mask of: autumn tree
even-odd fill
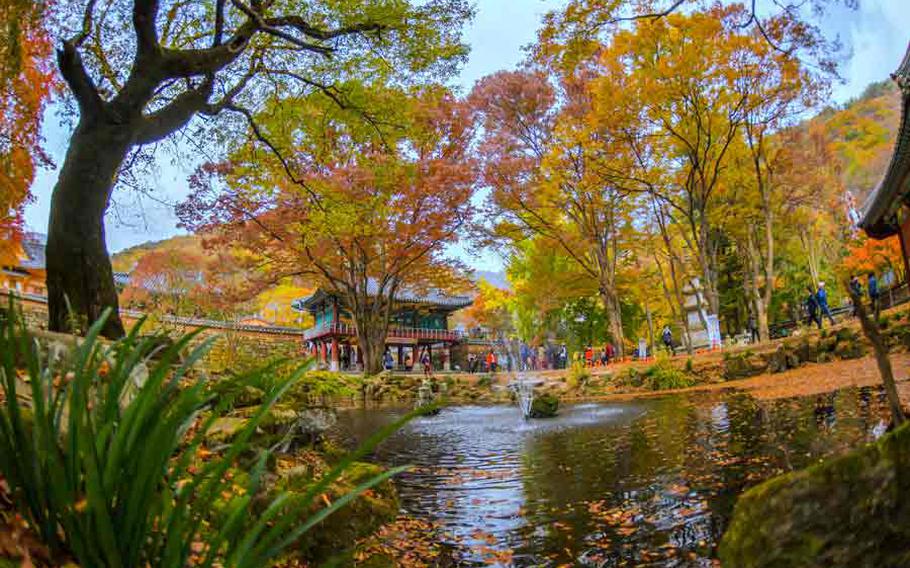
[[[840,268],[845,278],[854,275],[862,276],[868,273],[876,273],[879,277],[888,270],[893,271],[897,281],[902,281],[905,277],[905,266],[899,237],[895,236],[885,239],[879,240],[861,236],[849,244],[846,248],[844,258]]]
[[[0,0],[0,236],[0,265],[6,264],[12,251],[11,246],[21,237],[22,209],[29,197],[29,189],[34,178],[36,165],[50,163],[42,148],[40,131],[45,104],[57,84],[53,70],[52,44],[46,27],[48,11],[47,2],[30,0]]]
[[[143,255],[129,274],[129,280],[122,293],[122,302],[128,307],[154,313],[184,316],[205,316],[216,304],[216,300],[206,284],[204,276],[207,259],[200,253],[178,250],[155,250]]]
[[[633,231],[632,216],[634,201],[630,187],[639,185],[632,179],[635,161],[625,139],[630,124],[622,113],[612,122],[589,123],[590,105],[586,77],[579,75],[551,79],[542,71],[528,72],[501,72],[482,79],[469,97],[482,116],[483,138],[478,150],[484,161],[484,179],[493,190],[491,197],[497,215],[495,232],[517,243],[526,238],[540,237],[555,246],[594,282],[607,314],[610,334],[621,353],[624,342],[620,295],[617,283],[617,275]]]
[[[335,85],[353,77],[390,78],[405,83],[451,72],[466,53],[460,39],[461,24],[472,14],[465,0],[434,0],[419,3],[397,0],[355,0],[341,3],[327,0],[294,0],[280,3],[257,0],[209,0],[190,2],[174,0],[73,0],[59,2],[59,16],[68,35],[59,43],[58,66],[75,103],[78,119],[52,196],[47,253],[50,329],[67,330],[71,321],[67,305],[82,319],[95,320],[106,306],[115,308],[102,333],[113,338],[123,333],[106,245],[103,220],[119,174],[128,165],[127,156],[156,143],[187,127],[197,117],[227,116],[225,121],[195,121],[196,127],[188,135],[190,139],[215,141],[209,148],[221,147],[249,122],[247,132],[256,137],[257,127],[252,122],[267,100],[319,90],[343,104],[344,95]]]
[[[483,279],[476,283],[477,290],[472,305],[457,313],[456,317],[469,328],[481,327],[487,329],[497,338],[505,337],[514,330],[513,306],[514,292],[499,288]]]
[[[263,131],[281,153],[264,155],[254,144],[239,149],[226,164],[210,167],[196,176],[192,197],[177,210],[185,226],[206,232],[213,246],[230,247],[247,262],[250,278],[248,288],[254,291],[295,276],[339,295],[342,309],[351,315],[367,373],[380,372],[387,333],[396,300],[402,292],[421,293],[430,288],[451,289],[458,281],[452,270],[457,264],[444,255],[447,246],[458,241],[459,231],[471,218],[476,169],[469,154],[474,125],[469,109],[442,88],[428,88],[413,92],[379,88],[374,105],[389,110],[382,123],[366,124],[354,114],[337,106],[328,94],[319,93],[265,110],[261,118]]]

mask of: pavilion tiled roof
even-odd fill
[[[882,179],[868,197],[862,208],[862,215],[859,226],[871,236],[877,238],[882,238],[895,234],[899,229],[895,218],[895,214],[901,203],[907,200],[910,189],[908,185],[908,175],[910,175],[910,45],[900,65],[892,77],[900,88],[902,101],[901,121],[895,147],[888,167]]]
[[[46,237],[43,233],[29,232],[24,235],[22,241],[22,247],[26,257],[20,261],[19,267],[24,269],[39,270],[44,270],[46,266],[46,258],[45,253]]]
[[[464,308],[472,304],[473,300],[469,296],[461,295],[451,295],[436,289],[429,289],[423,292],[408,290],[401,290],[395,296],[395,301],[402,303],[409,303],[433,305],[453,310]],[[313,294],[293,301],[291,306],[298,311],[307,311],[313,309],[326,298],[333,296],[333,292],[319,288]],[[367,284],[367,294],[374,297],[378,291],[378,283],[371,278]]]

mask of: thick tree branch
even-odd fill
[[[323,30],[309,24],[304,18],[294,15],[285,15],[287,16],[268,18],[264,19],[265,24],[274,27],[291,27],[312,38],[325,41],[349,35],[360,34],[371,32],[380,32],[389,28],[376,22],[367,22],[339,28],[332,30]]]
[[[305,41],[281,29],[281,27],[286,18],[273,18],[272,20],[279,23],[271,26],[268,22],[257,9],[247,6],[239,0],[231,0],[233,5],[242,12],[256,24],[257,30],[284,40],[303,49],[326,55],[330,54],[332,49],[326,46],[320,45]]]
[[[212,93],[214,82],[214,76],[209,76],[202,84],[195,88],[183,92],[162,109],[144,118],[137,140],[138,144],[147,144],[159,141],[182,127],[196,114],[205,107]]]
[[[225,19],[225,13],[224,15],[226,0],[217,0],[215,10],[215,30],[214,30],[212,47],[216,47],[222,45]]]
[[[58,66],[63,77],[74,94],[83,116],[91,116],[100,112],[103,102],[96,86],[86,70],[81,57],[74,43],[70,41],[65,41],[61,49],[57,51]]]
[[[153,54],[158,50],[159,46],[156,24],[159,6],[158,0],[134,0],[133,15],[133,25],[136,32],[138,53],[140,57]]]

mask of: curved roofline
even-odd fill
[[[881,180],[867,198],[862,208],[862,215],[858,226],[874,238],[883,238],[896,234],[899,229],[894,216],[900,204],[906,197],[906,185],[910,171],[910,114],[908,114],[910,103],[910,44],[901,63],[892,78],[900,88],[902,101],[900,126],[892,155],[887,169]]]

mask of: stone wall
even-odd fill
[[[232,329],[227,326],[221,329],[203,327],[190,346],[196,346],[214,338],[214,342],[208,355],[202,362],[203,367],[213,372],[222,372],[228,370],[238,370],[263,364],[268,361],[280,357],[292,359],[302,359],[306,357],[302,337],[300,333],[288,334],[278,333],[272,328],[263,328],[258,332],[250,326],[238,326],[242,329]],[[48,314],[46,300],[24,296],[20,301],[23,316],[27,325],[34,329],[46,330]],[[145,324],[145,329],[150,333],[154,331],[162,331],[172,338],[177,338],[201,328],[197,326],[156,320],[150,317]],[[123,323],[128,329],[138,322],[138,318],[125,311],[122,315]]]

